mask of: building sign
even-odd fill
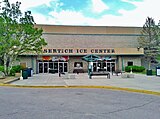
[[[111,54],[115,53],[115,49],[91,49],[87,48],[89,49],[43,49],[43,53],[46,54]]]

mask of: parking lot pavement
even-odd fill
[[[91,79],[90,80],[86,72],[81,74],[67,74],[73,76],[70,78],[63,75],[60,77],[59,78],[58,74],[36,74],[32,77],[30,77],[27,79],[15,81],[16,82],[10,83],[13,85],[38,86],[113,86],[117,87],[126,88],[136,89],[153,91],[160,92],[160,77],[156,76],[148,76],[140,74],[134,74],[134,78],[122,78],[121,74],[120,76],[113,75],[112,74],[110,79],[106,78],[106,76],[96,76]]]

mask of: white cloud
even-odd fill
[[[52,0],[9,0],[10,3],[14,3],[18,1],[21,2],[21,8],[19,8],[23,11],[29,10],[28,9],[29,7],[33,7],[38,6],[44,4],[48,5],[49,7],[49,2]],[[53,0],[56,1],[58,0]]]
[[[93,12],[100,13],[104,11],[105,10],[109,9],[109,7],[101,0],[92,0],[92,6]]]
[[[160,19],[159,13],[160,9],[158,2],[160,0],[144,0],[144,2],[134,2],[137,7],[138,8],[132,11],[128,11],[120,10],[119,12],[124,15],[120,18],[117,19],[122,19],[120,20],[128,22],[129,25],[142,26],[143,26],[143,25],[145,22],[145,20],[148,16],[154,18],[156,22],[157,21]],[[123,24],[122,22],[121,24]]]
[[[59,23],[57,24],[70,25],[79,25],[77,24],[82,25],[83,25],[89,22],[88,21],[89,18],[84,17],[82,13],[73,11],[68,11],[70,10],[64,11],[64,10],[60,12],[59,13],[54,11],[55,12],[51,12],[50,15],[51,15],[55,18],[53,18],[54,22]]]
[[[34,15],[34,19],[37,25],[38,24],[56,24],[55,20],[51,17],[47,17],[43,15],[39,14],[35,14],[37,15]]]
[[[159,4],[160,3],[159,0],[144,0],[144,2],[130,2],[138,7],[135,10],[129,11],[122,9],[118,12],[122,14],[122,16],[106,15],[103,16],[103,17],[95,19],[84,16],[83,13],[79,12],[72,11],[66,10],[68,11],[54,12],[56,11],[49,13],[54,17],[46,17],[45,15],[35,14],[33,15],[37,24],[48,24],[67,25],[92,25],[97,26],[95,25],[112,26],[143,26],[143,25],[145,22],[145,20],[148,16],[154,18],[157,23],[160,19],[159,13],[160,9]],[[49,5],[49,2],[52,0],[39,1],[41,0],[17,0],[22,2],[22,7],[23,9],[27,9],[28,6],[31,7],[43,4],[45,4]],[[99,13],[106,9],[108,9],[108,6],[103,3],[102,0],[92,0],[93,6],[92,5],[94,12],[95,12]],[[12,2],[16,2],[16,0],[10,0],[12,4]],[[125,1],[129,1],[127,0],[122,0]],[[54,0],[57,1],[59,0]]]

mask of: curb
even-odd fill
[[[22,85],[18,85],[4,84],[0,84],[0,86],[12,87],[23,88],[93,88],[102,89],[106,89],[118,91],[124,91],[128,92],[139,93],[153,95],[160,96],[160,92],[153,91],[147,90],[134,89],[130,88],[126,88],[111,86],[79,86],[81,85],[77,86],[32,86]]]
[[[18,80],[20,80],[20,78],[16,78],[14,79],[9,80],[5,82],[3,83],[5,84],[9,84]]]

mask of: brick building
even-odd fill
[[[36,27],[43,29],[43,36],[48,44],[48,45],[43,48],[43,54],[37,55],[29,54],[20,56],[20,64],[24,66],[31,67],[33,68],[35,73],[48,73],[48,69],[54,69],[55,72],[59,72],[61,68],[62,72],[72,72],[76,69],[79,68],[86,72],[88,66],[88,62],[82,60],[82,57],[92,54],[96,55],[105,60],[104,62],[98,61],[98,60],[93,62],[93,71],[97,71],[99,67],[111,72],[117,69],[124,70],[124,67],[130,65],[136,65],[141,66],[141,58],[144,53],[143,49],[138,47],[138,43],[137,38],[139,37],[141,29],[140,27],[123,27],[101,26],[67,26],[45,25],[36,25]]]

